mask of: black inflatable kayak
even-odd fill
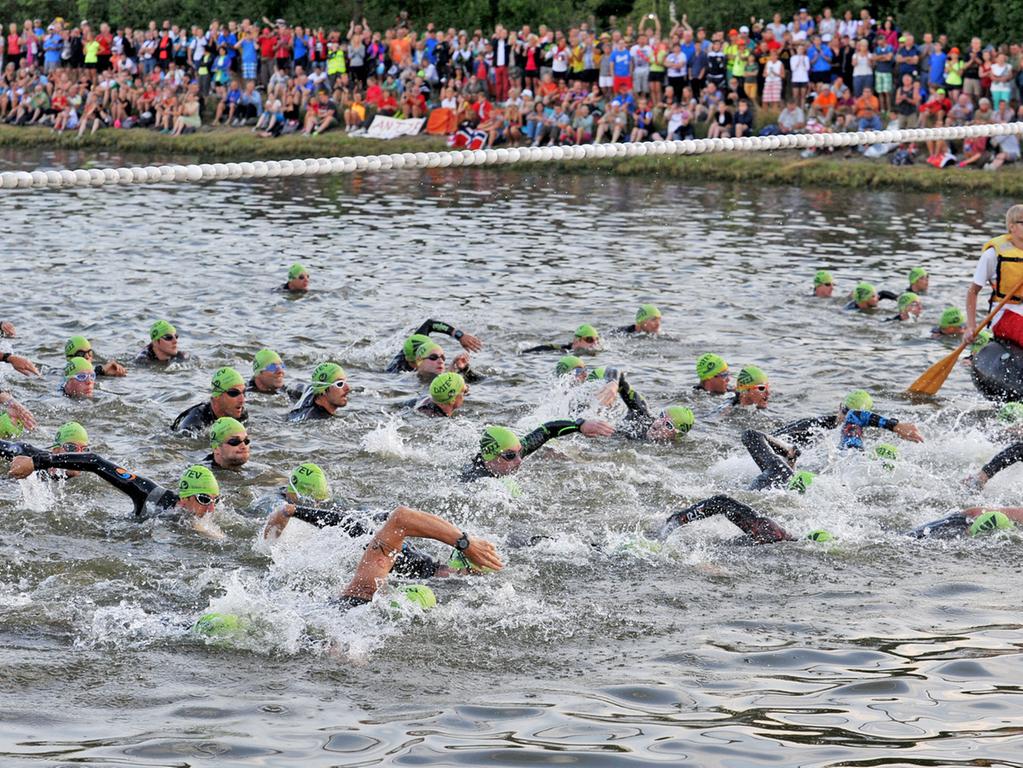
[[[1019,401],[1023,400],[1023,348],[1009,341],[995,339],[991,341],[974,355],[971,368],[974,384],[985,397],[994,400],[1010,400]]]

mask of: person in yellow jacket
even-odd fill
[[[347,83],[347,64],[344,51],[337,41],[332,40],[328,42],[327,65],[327,74],[332,89],[337,87],[338,78],[345,86]]]
[[[1012,291],[1011,297],[1003,309],[993,319],[992,328],[995,338],[1007,339],[1023,347],[1023,289],[1017,287],[1023,280],[1023,205],[1017,204],[1010,207],[1006,214],[1006,233],[988,241],[984,246],[966,296],[966,342],[972,342],[976,336],[977,295],[986,286],[992,287],[991,302],[992,306]]]

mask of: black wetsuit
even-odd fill
[[[446,418],[451,415],[447,413],[431,399],[424,399],[416,402],[415,411],[424,415],[435,417],[442,417]]]
[[[293,409],[288,413],[287,420],[294,423],[310,420],[323,420],[332,418],[333,414],[314,401],[316,396],[310,396],[308,399],[301,402]]]
[[[660,538],[665,538],[677,528],[697,520],[720,514],[725,516],[746,534],[735,543],[754,545],[796,540],[771,519],[759,513],[749,506],[724,495],[718,495],[698,502],[684,509],[674,513],[667,519],[659,534]]]
[[[879,300],[888,300],[897,301],[899,294],[886,290],[882,290],[876,293]],[[855,300],[854,300],[847,303],[843,309],[847,310],[859,309]]]
[[[172,431],[186,431],[198,433],[204,430],[215,422],[218,417],[214,414],[210,401],[194,405],[184,411],[177,416],[171,426]],[[243,409],[237,420],[245,424],[248,418],[248,412]]]
[[[548,343],[535,346],[522,350],[523,353],[554,352],[558,352],[567,353],[571,351],[573,342],[568,342],[570,343],[560,345],[555,343]]]
[[[181,351],[177,352],[174,356],[164,361],[159,360],[153,351],[152,342],[136,355],[134,362],[137,364],[160,365],[165,365],[174,362],[182,362],[187,361],[190,357],[188,352]]]
[[[915,538],[950,538],[962,536],[968,532],[975,520],[960,512],[951,514],[938,520],[923,524],[912,530],[909,535]]]
[[[439,321],[428,319],[410,335],[429,335],[433,333],[441,333],[452,337],[457,340],[461,339],[462,333],[452,325]],[[407,361],[403,350],[397,353],[385,369],[386,373],[400,373],[414,370],[413,366]]]
[[[638,440],[647,440],[647,432],[655,420],[654,416],[650,414],[648,405],[642,395],[632,388],[626,378],[624,373],[618,373],[618,394],[629,410],[622,423],[617,427],[616,432],[629,439]]]
[[[640,333],[637,329],[635,324],[631,324],[619,327],[612,330],[612,334],[631,334]]]
[[[98,476],[131,498],[136,519],[172,514],[179,500],[178,494],[163,487],[148,479],[135,474],[94,453],[51,453],[24,443],[13,443],[0,440],[0,456],[7,458],[22,455],[31,457],[35,470],[59,469],[89,472]]]
[[[982,469],[985,475],[990,479],[999,472],[1014,464],[1023,460],[1023,441],[1012,444],[994,456]]]
[[[775,438],[757,430],[748,429],[742,433],[741,440],[762,472],[750,485],[750,490],[759,490],[786,486],[794,472],[793,465],[799,449],[791,448]],[[795,454],[790,456],[790,451]]]
[[[557,420],[546,422],[526,435],[521,441],[521,456],[523,460],[552,439],[579,432],[585,420]],[[466,481],[472,481],[482,477],[496,477],[486,466],[481,454],[477,453],[470,464],[464,466],[461,473],[461,480]]]

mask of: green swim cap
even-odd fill
[[[176,328],[166,320],[158,320],[150,327],[150,337],[153,342],[162,336],[170,334],[173,335],[177,333]]]
[[[423,610],[428,610],[437,606],[437,599],[434,592],[429,586],[413,584],[407,585],[399,586],[396,591],[403,596],[405,600],[417,606]],[[392,601],[391,606],[396,608],[400,606],[397,601]]]
[[[636,312],[635,321],[637,325],[650,319],[661,317],[661,313],[658,307],[652,304],[642,304]]]
[[[969,347],[971,354],[976,354],[988,344],[993,338],[993,333],[987,329],[983,329],[976,337]]]
[[[976,536],[990,531],[1010,529],[1014,527],[1015,523],[1000,511],[988,510],[977,516],[971,525],[968,532],[970,536]]]
[[[894,468],[894,465],[890,463],[899,459],[899,452],[897,446],[887,443],[880,443],[875,446],[872,458],[884,460],[886,468]]]
[[[856,303],[861,303],[867,301],[876,294],[876,290],[874,286],[867,282],[860,282],[854,289],[853,294],[853,298]]]
[[[523,493],[521,488],[517,481],[512,476],[504,476],[499,478],[500,482],[505,488],[509,495],[513,498],[517,498],[521,497]]]
[[[680,440],[682,436],[689,432],[693,426],[695,421],[693,411],[687,407],[674,405],[666,407],[661,413],[661,416],[666,417],[670,420],[675,427],[676,433],[675,439]]]
[[[403,354],[407,361],[412,362],[415,358],[416,351],[421,344],[432,341],[429,336],[421,334],[413,334],[406,339],[403,344]]]
[[[696,367],[696,371],[700,381],[705,381],[715,376],[728,370],[728,366],[724,359],[717,355],[712,353],[705,353],[697,360]]]
[[[460,374],[452,372],[447,372],[439,375],[432,381],[429,390],[431,399],[438,404],[450,404],[454,402],[458,396],[465,388],[465,383],[464,379]]]
[[[24,433],[24,426],[20,420],[13,420],[7,412],[0,413],[0,439],[7,440],[17,437]]]
[[[847,410],[854,411],[870,411],[873,407],[873,401],[871,395],[864,390],[861,389],[850,392],[843,401],[843,405]]]
[[[230,437],[234,435],[246,433],[246,428],[242,423],[231,417],[220,417],[211,425],[210,434],[211,449],[215,449],[221,445]]]
[[[829,532],[823,529],[818,529],[807,534],[806,539],[818,542],[828,542],[834,539],[833,535]]]
[[[78,357],[73,357],[68,360],[63,370],[63,377],[65,382],[77,374],[82,373],[94,373],[94,368],[92,364],[84,358]]]
[[[500,453],[507,450],[514,450],[521,447],[520,440],[514,432],[507,428],[500,426],[486,426],[480,440],[480,455],[486,462],[497,458]]]
[[[339,380],[348,378],[345,371],[339,364],[332,362],[325,362],[317,366],[312,375],[311,380],[312,389],[317,394],[321,394],[327,390],[330,385]]]
[[[316,463],[303,463],[292,471],[287,489],[298,496],[311,498],[321,502],[330,498],[329,487],[323,470]]]
[[[998,413],[998,420],[1003,423],[1008,424],[1015,424],[1023,421],[1023,402],[1018,402],[1014,401],[1005,403],[1000,409]]]
[[[275,363],[282,364],[282,360],[278,353],[271,349],[267,348],[263,348],[258,351],[254,357],[252,363],[252,368],[253,374],[257,374],[263,371],[267,366]]]
[[[288,272],[288,277],[289,281],[297,278],[304,273],[308,274],[307,271],[302,264],[296,262],[291,265]]]
[[[748,390],[760,385],[768,384],[768,378],[765,372],[757,366],[749,365],[745,365],[740,371],[737,377],[737,390]]]
[[[599,366],[590,370],[589,371],[586,380],[591,381],[601,380],[605,379],[608,370],[606,366]]]
[[[920,302],[920,297],[916,293],[907,291],[899,295],[897,302],[897,306],[900,312],[907,310],[910,305],[915,302]]]
[[[965,318],[964,314],[960,309],[953,307],[949,307],[943,311],[939,321],[939,326],[941,329],[964,325],[965,323]]]
[[[64,424],[59,428],[54,438],[53,447],[59,446],[65,443],[72,443],[80,445],[89,445],[89,438],[87,433],[83,426],[77,422],[72,421]]]
[[[599,335],[596,329],[591,324],[583,324],[576,328],[574,336],[577,338],[591,337],[599,339]]]
[[[201,465],[192,465],[181,475],[178,486],[178,496],[183,499],[199,494],[219,495],[220,491],[218,481],[210,469]]]
[[[814,287],[827,284],[833,284],[833,279],[830,272],[824,269],[816,271],[814,278]]]
[[[245,633],[248,622],[234,614],[211,612],[203,615],[197,620],[191,629],[193,633],[211,637],[229,637]]]
[[[92,349],[90,342],[85,336],[76,335],[69,338],[64,345],[64,354],[67,359],[77,356],[81,353],[89,351]]]
[[[805,470],[801,470],[792,475],[787,485],[787,489],[796,491],[799,493],[805,493],[806,489],[813,484],[815,476],[812,472]]]
[[[244,387],[245,381],[241,374],[233,368],[229,367],[222,367],[215,372],[211,381],[211,386],[213,397],[222,394],[235,387]]]
[[[435,352],[443,353],[443,348],[431,340],[421,344],[415,349],[414,359],[419,362]]]
[[[476,573],[492,573],[494,569],[477,566],[474,562],[468,559],[463,552],[456,549],[452,551],[447,563],[448,567],[455,570],[467,570]]]
[[[925,268],[917,266],[911,269],[908,275],[909,284],[911,285],[920,279],[929,275]]]
[[[585,368],[585,364],[578,356],[566,355],[559,359],[555,368],[556,375],[561,376],[581,368]]]

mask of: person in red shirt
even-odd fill
[[[23,38],[19,35],[16,23],[11,23],[9,27],[9,33],[7,36],[7,50],[5,60],[14,64],[17,71],[24,54],[22,47]]]
[[[386,116],[392,116],[396,114],[398,105],[393,91],[383,90],[379,100],[377,113]]]
[[[478,123],[482,123],[486,121],[490,118],[493,111],[493,105],[488,101],[484,92],[481,91],[476,93],[476,97],[472,105],[472,110],[477,119]]]
[[[286,72],[291,73],[292,57],[292,33],[286,26],[283,19],[277,19],[277,35],[275,49],[274,53],[277,67]]]
[[[266,87],[273,72],[274,59],[278,40],[274,30],[268,26],[264,26],[258,38],[259,54],[260,57],[258,75],[260,84]]]
[[[113,35],[108,24],[104,22],[100,26],[100,32],[96,37],[96,41],[99,45],[99,49],[97,53],[97,72],[101,73],[111,69]]]
[[[380,86],[378,80],[373,76],[368,77],[368,88],[367,86],[364,102],[370,106],[379,109],[381,99],[383,95],[383,90]]]

